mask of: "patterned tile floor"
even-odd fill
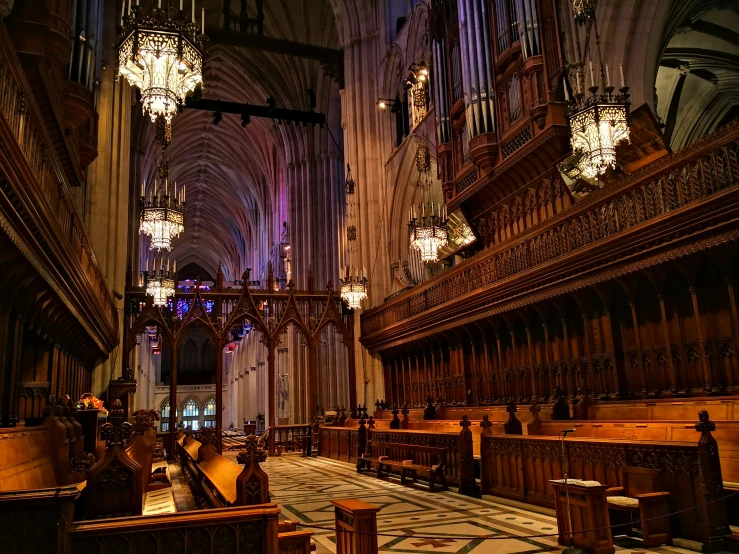
[[[553,513],[543,514],[503,504],[494,497],[474,499],[452,492],[430,493],[427,489],[401,486],[398,481],[384,481],[370,475],[356,473],[353,465],[323,458],[304,458],[289,455],[269,458],[262,466],[269,475],[272,500],[280,504],[285,518],[323,527],[334,527],[334,514],[330,499],[356,498],[381,507],[378,517],[378,530],[397,537],[379,537],[379,551],[389,553],[489,553],[504,554],[558,552],[562,550],[555,537],[523,538],[528,535],[556,533],[556,520]],[[332,531],[314,529],[318,554],[335,553],[335,537]],[[687,554],[691,551],[675,547],[644,549],[635,541],[634,545],[617,546],[617,552],[647,551],[668,554]],[[464,539],[448,539],[449,535],[473,537],[490,534],[500,536],[500,540]]]

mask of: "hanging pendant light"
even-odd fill
[[[417,186],[421,192],[421,200],[418,207],[412,207],[409,216],[409,246],[419,251],[421,261],[427,263],[438,262],[438,249],[448,244],[448,234],[446,204],[436,203],[431,200],[431,183],[428,177],[431,165],[429,148],[425,145],[420,145],[416,153],[416,165],[419,175]]]
[[[347,164],[347,174],[345,180],[345,190],[347,198],[347,219],[349,223],[347,227],[347,242],[349,263],[344,271],[344,275],[340,280],[340,296],[350,309],[360,309],[362,302],[368,297],[368,281],[364,267],[360,272],[358,267],[352,265],[356,254],[357,228],[355,222],[356,218],[354,197],[355,189],[355,182],[352,176],[349,164]]]
[[[571,146],[576,158],[580,158],[573,167],[568,168],[567,175],[576,177],[580,174],[591,180],[597,179],[610,168],[615,169],[617,164],[616,145],[630,141],[630,101],[628,92],[629,88],[625,85],[622,66],[620,66],[620,88],[617,93],[611,84],[608,64],[603,64],[597,22],[595,18],[596,0],[574,0],[575,17],[579,23],[588,22],[586,41],[589,51],[590,33],[594,29],[599,66],[598,79],[594,72],[592,59],[589,63],[589,74],[590,86],[585,85],[581,86],[581,80],[586,81],[584,68],[575,70],[576,90],[574,98],[570,98],[567,83],[563,83],[568,119],[571,132]]]
[[[151,236],[150,248],[158,250],[170,250],[172,240],[184,232],[184,223],[186,194],[185,187],[178,188],[175,182],[171,187],[168,178],[168,164],[164,154],[158,168],[159,180],[155,180],[154,186],[151,194],[147,196],[145,183],[142,184],[141,191],[140,233]]]
[[[157,7],[147,14],[139,5],[131,6],[132,0],[127,0],[128,10],[125,14],[126,0],[124,2],[121,23],[123,31],[118,47],[119,74],[127,79],[130,85],[140,89],[143,112],[149,115],[154,122],[157,117],[163,117],[169,125],[180,105],[184,103],[186,95],[202,82],[203,52],[207,38],[204,34],[204,8],[201,12],[201,26],[195,22],[195,9],[193,0],[191,21],[187,21],[182,10],[182,0],[178,11],[162,9],[160,0]],[[174,17],[169,16],[174,11]]]
[[[151,296],[153,300],[153,305],[160,307],[167,306],[169,298],[174,297],[175,293],[176,275],[176,261],[174,262],[172,270],[170,271],[169,259],[165,267],[163,262],[160,258],[158,265],[154,260],[154,267],[149,272],[148,263],[148,259],[146,269],[143,273],[144,284],[147,296]]]

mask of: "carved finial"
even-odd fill
[[[393,415],[397,417],[397,415],[399,412],[397,404],[394,404],[392,412],[391,411],[392,415]]]
[[[142,435],[151,428],[156,426],[154,422],[160,420],[157,410],[152,410],[140,409],[132,414],[135,419],[134,428],[134,433],[138,435]]]
[[[406,404],[404,404],[402,411],[401,409],[401,414],[405,416],[408,416],[409,412],[409,406],[406,402]]]
[[[248,465],[253,460],[258,463],[265,461],[267,457],[266,452],[258,446],[258,439],[253,435],[248,435],[245,440],[245,450],[241,451],[237,456],[238,463]]]
[[[122,445],[130,439],[133,433],[133,428],[131,424],[124,421],[124,413],[121,402],[118,398],[114,402],[108,416],[107,421],[101,428],[100,437],[107,442],[107,448],[118,445]]]
[[[469,428],[472,424],[467,415],[465,414],[460,422],[459,425],[464,428]]]
[[[368,429],[374,429],[375,425],[375,422],[373,416],[370,416],[368,422]]]
[[[487,434],[491,433],[490,428],[491,430],[492,424],[489,420],[489,418],[488,414],[484,414],[481,422],[480,425],[483,429],[483,434]]]
[[[512,414],[518,411],[518,409],[514,400],[509,401],[509,402],[506,407],[506,411],[510,414]]]
[[[714,422],[710,421],[709,414],[707,410],[701,410],[698,414],[699,418],[699,422],[695,426],[696,430],[704,434],[710,434],[710,432],[715,431],[716,427]]]
[[[202,427],[196,436],[197,440],[203,445],[215,445],[217,442],[217,436],[216,431],[214,427]]]
[[[534,415],[538,414],[541,410],[541,408],[538,403],[539,402],[535,399],[534,399],[529,407],[529,411]]]

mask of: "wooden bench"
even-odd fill
[[[400,474],[400,479],[402,485],[417,482],[419,473],[428,477],[429,491],[434,492],[437,482],[441,486],[441,490],[448,491],[449,489],[444,473],[446,453],[445,448],[395,443],[368,441],[367,446],[367,452],[363,455],[357,470],[370,469],[373,461],[376,465],[376,474],[378,478],[389,477],[393,469],[398,470]]]
[[[671,544],[668,501],[669,493],[662,490],[660,471],[657,469],[622,466],[621,471],[621,480],[622,486],[609,488],[606,492],[608,508],[611,513],[611,520],[614,525],[614,531],[619,528],[625,528],[627,534],[633,531],[635,523],[639,525],[644,547],[654,547],[666,544]]]

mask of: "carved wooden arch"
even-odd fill
[[[52,289],[48,288],[43,288],[36,296],[31,309],[31,313],[27,316],[27,321],[33,323],[35,327],[43,329],[43,335],[48,335],[50,331],[49,326],[49,321],[48,317],[56,303],[55,295]]]
[[[263,335],[269,335],[269,331],[267,325],[259,314],[258,308],[247,285],[249,277],[249,273],[244,271],[243,278],[243,285],[241,294],[226,323],[223,332],[225,338],[232,327],[238,324],[241,320],[246,319],[256,326]]]
[[[173,349],[177,349],[181,340],[188,328],[197,323],[202,324],[213,340],[213,344],[216,349],[216,354],[219,355],[219,351],[223,344],[223,334],[218,332],[209,317],[200,291],[200,281],[195,281],[195,292],[193,300],[181,325],[174,334]]]
[[[174,348],[174,336],[165,319],[159,307],[151,305],[148,305],[139,315],[132,326],[127,333],[125,345],[125,351],[127,355],[136,346],[136,339],[140,334],[144,333],[147,326],[156,325],[160,331],[161,340],[169,346]]]
[[[337,305],[336,301],[337,299],[336,294],[332,287],[327,290],[328,297],[324,311],[320,320],[313,334],[314,341],[316,340],[322,330],[332,324],[338,331],[341,336],[343,343],[348,346],[353,340],[353,329],[347,328],[339,312],[336,307]]]
[[[281,335],[287,332],[288,326],[292,323],[304,336],[312,348],[313,342],[313,336],[304,321],[294,296],[294,289],[290,287],[287,301],[285,305],[283,314],[272,335],[275,343],[278,344],[281,340]]]

